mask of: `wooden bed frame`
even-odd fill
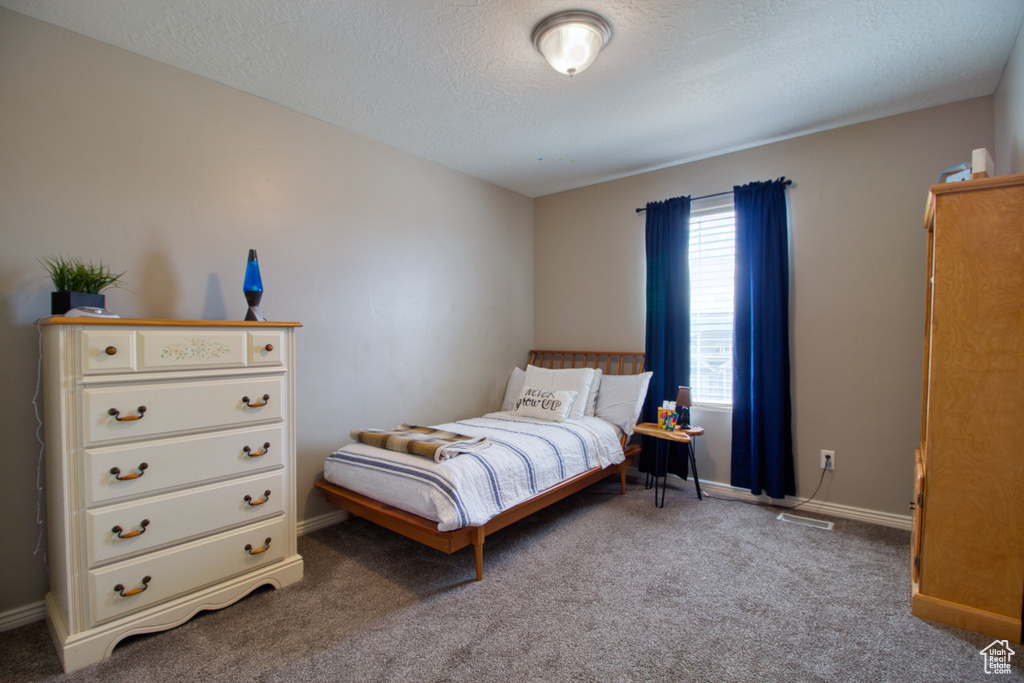
[[[619,475],[622,495],[626,493],[626,469],[640,450],[640,445],[627,445],[625,435],[622,440],[626,459],[621,463],[604,468],[596,467],[570,478],[519,504],[500,513],[481,526],[469,526],[446,532],[438,531],[436,522],[391,506],[323,480],[317,481],[314,486],[324,492],[328,501],[341,509],[436,549],[450,554],[470,545],[474,547],[477,582],[483,579],[483,545],[486,536],[497,531],[582,489],[611,476]],[[622,352],[586,352],[531,350],[529,364],[552,369],[599,368],[606,374],[641,374],[644,369],[645,357],[644,353]]]

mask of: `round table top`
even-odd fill
[[[691,437],[698,436],[704,434],[704,427],[692,426],[688,428],[677,428],[671,431],[660,428],[656,423],[641,423],[634,426],[634,431],[638,433],[663,439],[685,443],[691,441]]]

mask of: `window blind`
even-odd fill
[[[735,235],[735,220],[732,192],[726,194],[695,200],[691,207],[689,254],[691,290],[691,383],[692,400],[696,403],[732,405],[732,371]]]

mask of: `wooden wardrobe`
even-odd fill
[[[912,614],[1001,639],[1021,642],[1024,595],[1024,173],[932,186],[925,221],[928,243],[928,267],[921,444],[916,454],[914,517],[912,531]]]

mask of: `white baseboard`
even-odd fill
[[[884,512],[824,501],[815,501],[805,502],[806,498],[788,497],[782,500],[772,498],[766,495],[755,496],[748,490],[717,482],[701,481],[702,490],[710,496],[744,501],[750,503],[757,503],[787,508],[803,503],[798,510],[806,512],[814,512],[831,516],[859,521],[910,531],[912,524],[912,516]],[[672,487],[682,488],[686,486],[693,487],[692,479],[683,480],[673,475],[668,480]],[[633,466],[628,469],[630,475],[642,479],[646,476]]]
[[[783,507],[790,507],[803,503],[799,509],[808,512],[815,512],[831,516],[865,522],[910,531],[912,520],[910,515],[902,515],[878,511],[835,503],[816,501],[805,502],[805,498],[789,497],[783,500],[774,499],[765,495],[755,496],[747,490],[716,482],[701,481],[702,489],[710,495]],[[299,522],[296,529],[299,535],[306,534],[348,519],[348,513],[339,510]],[[644,476],[634,468],[630,468],[630,473],[636,476]],[[684,485],[680,479],[673,483],[678,486]],[[691,485],[687,479],[686,485]]]
[[[780,501],[764,495],[755,496],[747,490],[720,483],[702,481],[702,490],[713,496],[787,507],[803,503],[799,509],[806,512],[813,512],[846,519],[856,520],[910,531],[912,516],[883,512],[840,504],[821,501],[805,502],[802,498],[790,497]],[[348,513],[339,510],[300,522],[297,527],[298,534],[303,535],[348,519]],[[684,486],[682,480],[673,481],[674,486]],[[688,479],[685,485],[692,485]],[[635,469],[630,472],[636,474]]]
[[[349,518],[349,514],[342,510],[337,510],[312,518],[300,521],[297,525],[297,535],[303,535],[327,527],[339,522],[345,521]]]
[[[805,499],[787,496],[784,500],[773,499],[765,495],[755,496],[750,491],[719,483],[702,481],[702,490],[713,496],[774,505],[781,507],[790,507],[803,503],[798,510],[805,512],[814,512],[826,515],[870,523],[910,531],[913,518],[909,515],[901,515],[823,501],[811,501],[805,503]]]
[[[43,600],[34,603],[0,613],[0,632],[11,630],[37,621],[45,619],[45,603]]]

